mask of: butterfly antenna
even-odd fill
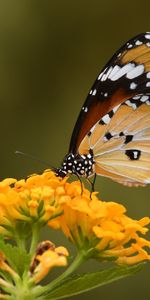
[[[24,156],[31,159],[39,162],[49,167],[54,171],[57,171],[57,168],[53,167],[52,165],[47,162],[42,160],[37,157],[27,153],[25,153],[21,151],[17,151],[19,150],[15,151],[15,154]]]

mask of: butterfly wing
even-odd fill
[[[95,173],[100,175],[105,176],[125,185],[132,186],[144,185],[150,182],[150,93],[145,93],[134,96],[123,103],[117,106],[110,112],[101,118],[91,129],[79,146],[79,153],[82,154],[88,153],[90,148],[93,151],[95,163]]]
[[[80,152],[79,147],[81,143],[86,136],[94,125],[105,116],[112,112],[117,106],[136,95],[150,92],[150,33],[144,33],[139,35],[127,42],[124,46],[119,49],[107,64],[98,77],[92,87],[82,108],[73,131],[72,137],[71,139],[69,152],[74,153]],[[98,131],[98,135],[102,134]]]

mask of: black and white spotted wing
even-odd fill
[[[139,94],[127,100],[123,103],[115,107],[111,112],[107,114],[94,125],[80,144],[79,151],[82,154],[87,153],[88,149],[92,149],[95,162],[95,168],[94,172],[99,175],[108,177],[116,181],[125,185],[132,186],[144,185],[150,183],[150,94],[146,93],[147,94]]]
[[[70,146],[69,153],[80,153],[79,147],[84,138],[93,126],[106,115],[112,112],[113,108],[115,109],[116,106],[139,94],[144,94],[150,92],[150,33],[148,32],[139,35],[129,41],[122,47],[117,51],[98,76],[89,93],[80,113],[75,126],[72,136]]]
[[[144,185],[150,183],[150,32],[146,32],[135,37],[129,41],[117,51],[98,76],[89,93],[77,120],[72,136],[70,144],[69,152],[64,159],[61,167],[57,171],[58,176],[63,177],[70,173],[80,176],[90,177],[95,174],[108,177],[120,183],[130,186]]]

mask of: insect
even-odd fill
[[[74,128],[72,135],[68,154],[65,157],[60,168],[56,170],[57,175],[63,178],[69,173],[75,174],[79,177],[82,176],[89,178],[94,175],[98,175],[108,177],[115,181],[128,186],[143,186],[150,183],[150,32],[146,32],[135,37],[130,40],[117,51],[106,65],[98,76],[91,89],[82,108]]]

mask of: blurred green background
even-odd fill
[[[90,87],[101,69],[117,48],[133,36],[144,31],[150,31],[150,1],[135,1],[127,0],[123,2],[118,0],[112,1],[105,0],[101,1],[96,0],[88,1],[51,0],[47,1],[29,0],[0,0],[0,7],[0,120],[1,136],[0,159],[0,173],[1,179],[8,177],[15,177],[20,178],[32,173],[42,171],[45,167],[37,162],[14,154],[15,149],[33,154],[57,167],[67,151],[71,133],[79,111]],[[108,201],[117,201],[126,205],[129,215],[135,218],[139,218],[150,214],[150,188],[126,188],[107,179],[98,177],[96,186],[101,198]],[[91,297],[116,300],[123,299],[149,299],[150,287],[150,270],[148,265],[142,272],[134,277],[120,281],[79,296],[74,297],[71,299],[91,299]],[[99,265],[92,262],[85,266],[84,271],[99,269]],[[53,237],[57,245],[67,241],[57,233]],[[52,238],[47,231],[43,236]]]

